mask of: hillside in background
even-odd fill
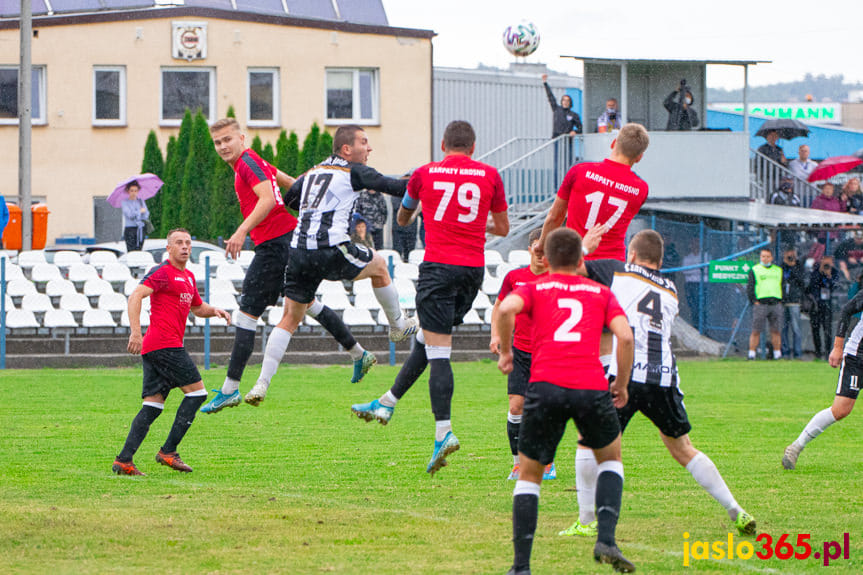
[[[807,73],[803,79],[799,81],[750,87],[749,100],[755,102],[799,102],[807,100],[807,95],[811,95],[813,100],[817,102],[841,102],[848,101],[849,92],[857,90],[863,90],[863,83],[845,83],[843,75],[829,76]],[[742,89],[728,90],[708,87],[707,98],[709,102],[742,102]]]

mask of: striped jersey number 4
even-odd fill
[[[458,213],[457,220],[462,223],[468,223],[472,222],[477,218],[480,199],[480,189],[477,184],[470,182],[466,182],[461,184],[456,192],[456,186],[454,182],[439,181],[435,181],[433,185],[434,189],[443,191],[443,195],[440,200],[434,215],[434,221],[441,221],[454,195],[456,195],[458,204],[462,207],[468,209],[468,213]]]
[[[584,226],[587,231],[597,224],[597,220],[601,206],[606,198],[604,192],[598,191],[586,195],[585,199],[590,206],[586,222]],[[626,200],[615,197],[607,197],[607,203],[615,208],[615,212],[609,218],[605,223],[610,230],[613,227],[623,214],[628,204]]]
[[[560,298],[557,302],[559,309],[569,310],[569,316],[558,328],[555,332],[553,337],[554,341],[565,342],[580,342],[582,338],[581,331],[573,331],[583,316],[583,308],[582,304],[579,300],[571,298]]]

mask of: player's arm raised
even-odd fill
[[[508,375],[513,370],[512,333],[513,335],[515,316],[524,309],[524,301],[521,296],[514,294],[509,294],[493,312],[492,323],[494,327],[492,333],[498,337],[500,351],[498,365],[501,372]]]
[[[633,362],[634,340],[632,330],[625,315],[618,315],[612,319],[608,327],[617,339],[617,353],[616,357],[618,372],[615,380],[610,387],[613,398],[613,402],[616,408],[622,408],[628,401],[628,385]]]
[[[262,180],[252,188],[258,199],[255,208],[249,214],[225,244],[225,250],[227,255],[233,258],[237,257],[249,232],[265,219],[272,209],[276,206],[276,202],[272,185],[269,180]]]
[[[150,296],[153,292],[153,288],[143,285],[138,285],[128,299],[127,306],[130,328],[130,334],[127,346],[127,351],[131,354],[136,355],[140,354],[142,347],[142,337],[140,319],[143,299]]]
[[[562,225],[566,217],[567,213],[568,201],[556,196],[551,208],[548,213],[544,222],[539,243],[535,250],[540,257],[544,254],[544,245],[547,238],[550,233]]]
[[[203,318],[218,317],[227,321],[229,326],[231,323],[231,314],[224,310],[213,306],[205,302],[198,306],[192,306],[190,309],[195,316]]]

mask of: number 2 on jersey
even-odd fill
[[[585,199],[590,206],[587,219],[584,225],[586,230],[589,230],[596,225],[600,209],[605,198],[605,193],[598,191],[585,196]],[[612,197],[607,197],[607,203],[617,209],[605,223],[610,230],[613,227],[623,214],[627,206],[627,201],[620,198]]]
[[[570,298],[562,298],[557,300],[558,308],[569,310],[569,316],[558,328],[555,332],[553,340],[563,342],[580,342],[582,338],[581,332],[573,330],[582,318],[583,314],[583,306],[579,300]]]
[[[459,205],[469,210],[469,213],[458,213],[457,220],[462,223],[469,223],[475,220],[478,214],[480,198],[480,189],[477,184],[470,182],[465,182],[459,186],[457,193],[457,200]],[[442,190],[443,194],[434,215],[434,221],[441,221],[453,196],[456,193],[455,182],[435,181],[432,187],[436,190]]]

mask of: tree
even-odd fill
[[[189,152],[184,169],[180,199],[180,220],[193,237],[207,238],[210,231],[210,210],[219,208],[209,205],[209,192],[216,156],[206,119],[199,109],[195,116],[192,129]]]
[[[229,106],[226,113],[226,117],[233,118],[237,119],[236,118],[235,110],[233,106],[234,105],[229,105]]]
[[[304,173],[316,164],[315,160],[317,153],[317,147],[320,136],[320,129],[317,123],[313,123],[309,132],[304,140],[303,147],[298,160],[298,172]]]
[[[318,143],[315,164],[319,163],[329,157],[333,152],[333,138],[325,129],[321,134]]]
[[[296,177],[299,175],[298,165],[299,149],[298,136],[293,130],[287,138],[286,133],[283,129],[277,141],[275,166],[286,174]]]
[[[263,152],[263,145],[260,137],[257,133],[253,139],[250,147],[260,156]]]
[[[165,184],[160,192],[162,211],[161,235],[165,237],[170,230],[177,227],[182,227],[180,216],[180,196],[187,157],[188,157],[193,120],[191,111],[187,109],[184,115],[173,149],[169,148],[166,163],[165,176],[163,180]]]
[[[164,162],[155,131],[151,130],[148,135],[145,145],[143,158],[142,162],[141,173],[153,173],[162,179],[164,170]],[[160,229],[162,210],[161,198],[156,196],[149,204],[150,220],[156,231]]]
[[[273,147],[271,143],[267,143],[264,147],[260,154],[261,158],[268,162],[269,164],[274,165],[275,161],[275,156]]]

